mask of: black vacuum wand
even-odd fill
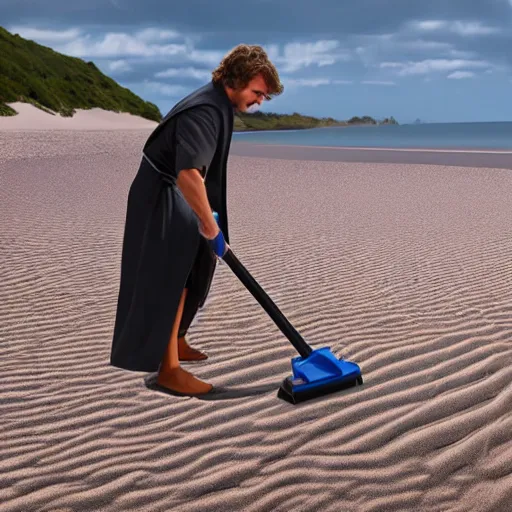
[[[266,293],[237,258],[228,246],[226,251],[221,258],[229,267],[263,308],[294,347],[300,355],[291,360],[293,374],[284,379],[278,391],[278,397],[294,404],[310,399],[363,383],[360,367],[355,363],[337,358],[327,346],[314,350],[309,346]],[[221,248],[217,247],[216,254],[225,248],[222,235],[212,242],[220,244]],[[218,217],[214,211],[215,218],[218,222]]]

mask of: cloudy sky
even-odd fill
[[[10,31],[66,54],[94,61],[101,70],[142,97],[155,103],[164,114],[184,95],[209,80],[211,71],[226,52],[238,43],[261,44],[276,64],[285,87],[285,94],[265,104],[263,111],[292,112],[346,119],[354,115],[393,116],[402,124],[419,118],[431,122],[512,120],[512,0],[218,0],[0,0],[0,25]]]

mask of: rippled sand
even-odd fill
[[[512,176],[511,170],[399,164],[325,162],[231,156],[229,167],[228,190],[231,248],[313,348],[327,347],[362,366],[365,385],[294,406],[275,397],[279,384],[291,372],[290,359],[298,354],[226,265],[219,265],[208,302],[193,325],[188,342],[209,354],[209,360],[184,366],[219,389],[210,398],[178,398],[147,389],[143,373],[130,373],[108,365],[117,296],[127,193],[140,159],[140,151],[149,131],[139,131],[0,133],[0,213],[2,220],[0,235],[0,469],[1,511],[333,511],[509,511],[512,500]]]

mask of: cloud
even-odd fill
[[[379,86],[395,86],[397,77],[415,77],[428,78],[440,72],[451,79],[471,78],[475,71],[498,70],[500,65],[506,71],[510,56],[504,53],[507,43],[505,31],[497,36],[496,19],[482,17],[481,21],[461,21],[456,17],[451,21],[446,13],[442,19],[423,18],[416,12],[408,19],[397,19],[394,27],[379,25],[383,32],[325,32],[315,37],[288,32],[272,35],[266,34],[264,39],[271,38],[267,45],[262,44],[271,59],[277,66],[285,86],[312,88],[343,85],[352,83]],[[149,95],[178,96],[189,91],[185,85],[191,80],[206,81],[210,79],[212,69],[218,65],[226,53],[238,42],[258,43],[258,33],[249,31],[246,36],[209,31],[198,33],[185,30],[184,26],[174,30],[177,25],[133,25],[140,30],[131,30],[129,26],[103,32],[96,28],[87,29],[72,25],[61,30],[49,30],[53,25],[22,28],[18,24],[9,30],[47,45],[62,53],[94,61],[108,73],[122,75],[124,83],[130,82]],[[467,36],[492,34],[494,36],[481,39]],[[341,80],[334,77],[347,76],[354,80]],[[125,9],[127,4],[123,1],[120,5]]]
[[[446,21],[432,20],[428,20],[424,21],[412,22],[411,25],[412,27],[425,31],[438,30],[442,28],[446,25]]]
[[[76,39],[80,36],[81,32],[79,29],[75,28],[64,30],[49,30],[26,27],[11,26],[9,30],[12,34],[17,34],[26,39],[38,41],[42,44],[49,44],[70,41]]]
[[[85,33],[78,29],[71,29],[63,31],[52,31],[15,27],[22,36],[53,43],[56,51],[77,57],[91,59],[98,58],[111,59],[142,58],[173,58],[182,62],[190,62],[214,67],[218,65],[229,49],[217,50],[196,48],[192,41],[193,36],[186,38],[177,31],[160,29],[149,27],[134,33],[120,32],[111,32],[95,35]],[[352,59],[350,52],[341,48],[338,40],[326,39],[309,42],[292,42],[281,45],[272,44],[265,48],[271,58],[283,72],[295,72],[313,66],[321,68]]]
[[[440,41],[414,37],[402,32],[391,34],[361,36],[351,39],[355,46],[353,53],[357,56],[363,65],[368,68],[381,67],[381,63],[390,61],[398,63],[395,66],[402,66],[402,62],[415,61],[420,61],[434,57],[438,59],[442,58],[449,59],[472,59],[476,55],[472,52],[458,50],[452,43],[445,41]],[[384,67],[391,67],[388,63]]]
[[[199,69],[191,67],[186,68],[170,68],[166,70],[158,72],[154,75],[158,78],[191,78],[199,80],[206,81],[211,78],[211,71],[207,70]]]
[[[463,36],[487,35],[500,33],[501,29],[497,27],[486,26],[479,22],[466,22],[456,21],[450,24],[450,30],[454,33]]]
[[[433,72],[448,71],[453,71],[462,68],[484,68],[492,66],[488,61],[481,61],[458,59],[426,59],[421,61],[397,62],[384,62],[380,64],[381,68],[399,69],[398,74],[401,76],[428,74]]]
[[[512,44],[512,33],[506,31],[499,19],[488,16],[474,17],[477,21],[461,21],[460,16],[450,20],[447,14],[458,15],[455,9],[449,11],[445,9],[443,18],[439,19],[413,17],[398,23],[395,31],[375,34],[349,35],[343,43],[354,49],[353,54],[367,69],[379,69],[383,72],[389,71],[398,76],[417,75],[421,76],[441,70],[456,71],[465,67],[466,62],[471,69],[490,67],[495,70],[500,68],[506,71],[511,69],[512,57],[505,49]],[[377,77],[386,80],[390,78],[389,74]]]
[[[341,61],[347,61],[351,59],[350,53],[346,50],[340,48],[340,42],[336,40],[320,40],[313,42],[296,42],[284,44],[282,56],[277,45],[271,45],[265,47],[270,59],[274,61],[284,72],[295,72],[301,69],[314,65],[320,67],[329,66]]]
[[[177,31],[156,29],[157,28],[148,28],[137,32],[136,37],[141,40],[146,42],[150,42],[166,40],[171,39],[176,39],[180,37],[180,35]]]
[[[182,96],[190,92],[190,88],[177,84],[169,84],[146,80],[136,84],[131,84],[130,88],[135,91],[136,90],[139,95],[146,96],[156,94],[157,96],[176,97]]]
[[[206,71],[198,69],[194,65],[216,67],[230,48],[227,44],[225,49],[219,50],[199,48],[193,43],[199,39],[192,34],[185,36],[176,31],[149,27],[133,33],[124,32],[88,33],[76,28],[61,31],[55,30],[40,30],[32,28],[16,28],[23,37],[32,37],[37,40],[50,42],[55,50],[64,54],[86,59],[107,59],[112,61],[105,64],[106,69],[117,72],[130,70],[130,61],[138,59],[144,63],[162,61],[174,64],[170,68],[155,72],[156,78],[192,78],[203,80],[211,78],[211,70]],[[352,58],[349,52],[342,48],[339,41],[331,39],[303,42],[297,41],[280,44],[270,44],[265,48],[271,60],[275,62],[281,72],[294,72],[311,67],[323,68]],[[296,84],[323,83],[321,78],[308,82],[300,79]],[[194,64],[187,67],[186,63]]]
[[[473,2],[466,0],[430,0],[426,2],[406,0],[394,0],[388,3],[381,0],[360,0],[356,1],[324,0],[320,7],[309,0],[297,0],[285,2],[264,2],[256,1],[255,8],[250,11],[238,0],[224,0],[220,2],[207,2],[203,0],[188,0],[184,2],[153,0],[73,0],[0,0],[2,26],[37,22],[54,28],[57,23],[67,27],[79,25],[94,27],[120,27],[115,30],[131,32],[132,27],[157,26],[177,30],[181,33],[215,34],[219,39],[268,41],[269,36],[274,42],[306,37],[313,39],[345,39],[355,35],[372,34],[378,31],[389,33],[396,32],[410,20],[476,21],[485,26],[501,27],[504,33],[509,30],[510,0],[481,0]]]
[[[446,31],[462,36],[471,36],[495,34],[502,32],[500,28],[483,24],[479,21],[467,22],[455,20],[454,21],[438,20],[425,20],[421,21],[414,21],[409,23],[410,27],[414,30],[425,32]]]
[[[384,86],[396,85],[395,82],[391,81],[377,80],[365,80],[361,81],[362,84],[373,85],[386,85]]]
[[[472,72],[464,71],[456,71],[447,76],[448,79],[462,79],[474,77],[476,75]]]
[[[291,78],[283,77],[282,80],[285,86],[293,86],[312,87],[316,87],[326,85],[344,85],[354,83],[349,80],[334,79],[326,78]]]
[[[222,58],[224,52],[209,50],[199,50],[194,47],[190,38],[185,38],[176,31],[159,29],[150,27],[131,34],[124,32],[110,32],[96,35],[85,33],[77,28],[62,30],[44,30],[27,27],[10,27],[10,32],[19,33],[22,37],[35,40],[43,44],[51,44],[56,51],[64,54],[86,59],[112,59],[141,58],[170,58],[213,66],[217,65]],[[181,41],[168,42],[177,39]]]
[[[454,59],[464,59],[468,60],[475,59],[477,56],[476,52],[472,51],[468,51],[453,49],[452,49],[448,51],[447,56],[448,56]]]
[[[352,39],[355,43],[355,52],[359,55],[369,52],[388,53],[419,52],[430,52],[434,51],[447,52],[453,49],[453,44],[445,41],[436,41],[428,40],[416,37],[412,38],[406,34],[398,32],[393,34],[368,35],[358,36]]]
[[[106,63],[107,68],[112,72],[117,72],[119,73],[128,72],[132,70],[132,66],[125,60],[120,60],[110,61]]]
[[[89,34],[85,35],[65,44],[56,46],[56,50],[65,54],[83,58],[104,58],[129,57],[146,57],[169,56],[186,55],[187,49],[186,44],[151,44],[146,41],[135,36],[123,33],[106,33],[101,40],[93,40]]]
[[[411,40],[399,41],[395,42],[394,46],[398,49],[399,48],[412,50],[427,51],[452,51],[453,45],[449,43],[445,42],[426,40],[420,39]]]
[[[317,87],[323,85],[327,85],[331,84],[331,80],[323,78],[313,79],[306,79],[302,78],[292,79],[283,79],[283,83],[286,87],[287,85],[294,86],[298,86]]]
[[[185,53],[186,59],[190,61],[216,67],[220,62],[224,56],[227,52],[211,50],[201,50],[191,49]]]

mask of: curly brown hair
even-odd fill
[[[270,61],[266,53],[262,47],[258,45],[252,45],[240,44],[234,48],[224,56],[218,67],[212,73],[212,80],[216,83],[222,83],[233,88],[243,88],[258,74],[262,75],[268,88],[268,101],[273,96],[279,95],[283,92],[284,88],[281,82],[276,68]]]

